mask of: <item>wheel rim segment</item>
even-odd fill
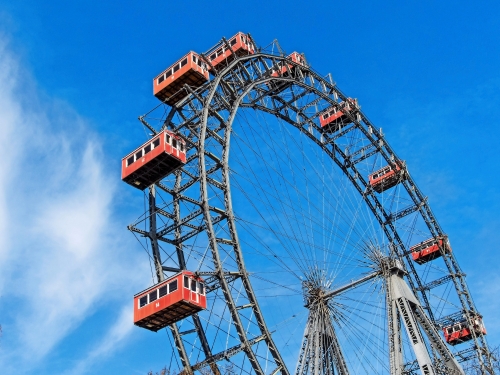
[[[361,112],[351,115],[351,123],[336,133],[324,134],[317,124],[317,116],[325,109],[348,99],[332,82],[307,67],[297,66],[285,77],[271,77],[271,68],[285,65],[285,57],[262,52],[235,60],[210,82],[196,91],[186,87],[186,97],[166,114],[157,115],[161,108],[143,117],[142,121],[154,132],[165,126],[171,127],[186,139],[188,146],[188,161],[182,169],[157,184],[154,193],[149,194],[150,211],[129,229],[149,239],[150,247],[158,249],[157,263],[165,274],[185,268],[198,271],[211,287],[212,303],[206,312],[184,320],[171,329],[179,361],[171,366],[187,371],[234,372],[254,372],[258,374],[291,373],[294,365],[276,344],[266,322],[243,259],[244,250],[238,236],[241,225],[234,212],[230,183],[233,176],[230,164],[230,148],[234,121],[240,112],[256,110],[274,117],[281,123],[291,125],[340,171],[369,211],[385,239],[378,241],[394,250],[404,263],[408,273],[407,281],[432,320],[438,322],[444,316],[456,315],[466,311],[477,313],[463,276],[452,252],[442,257],[440,267],[418,267],[412,260],[408,250],[413,243],[444,234],[424,197],[406,169],[406,179],[397,186],[398,196],[378,194],[369,188],[367,163],[373,161],[370,172],[399,160],[383,136]],[[473,345],[454,352],[474,353],[484,366],[490,366],[485,337],[473,334]],[[434,287],[447,287],[449,306],[437,308],[431,299]],[[401,235],[402,224],[413,221],[412,235]],[[366,367],[352,373],[383,373],[388,370]],[[345,300],[338,302],[339,310],[350,304]],[[375,287],[371,285],[370,293],[373,299]],[[157,123],[151,127],[146,121]]]

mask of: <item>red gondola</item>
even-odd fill
[[[174,104],[186,95],[174,95],[186,84],[192,87],[199,87],[209,80],[209,76],[208,67],[198,54],[194,52],[190,52],[179,60],[156,77],[153,79],[153,93],[158,99],[170,105]]]
[[[441,248],[447,253],[451,252],[451,247],[447,238],[448,237],[438,237],[429,239],[411,247],[410,249],[414,261],[419,264],[423,264],[429,261],[436,259],[442,255],[439,249]]]
[[[478,315],[478,316],[472,318],[473,325],[471,329],[466,321],[459,322],[449,326],[443,328],[443,331],[446,342],[451,345],[456,345],[460,343],[468,341],[472,339],[472,331],[473,329],[477,335],[484,335],[488,334],[482,321],[482,317]]]
[[[306,65],[306,61],[304,56],[301,54],[297,52],[292,52],[291,54],[287,56],[287,60],[288,59],[295,63],[299,65],[304,66]],[[285,64],[281,67],[280,72],[273,70],[272,77],[285,76],[289,74],[289,72],[295,68],[295,65],[289,64]]]
[[[169,130],[163,130],[149,141],[122,159],[122,180],[132,186],[142,190],[157,182],[186,163],[186,147],[184,141]]]
[[[381,193],[386,190],[395,186],[402,180],[405,178],[404,170],[403,168],[404,162],[397,162],[394,169],[390,164],[369,175],[369,182],[371,186],[376,192]]]
[[[340,103],[341,110],[336,107],[331,107],[326,110],[320,114],[319,118],[321,127],[324,131],[329,132],[334,132],[338,131],[353,121],[345,114],[354,112],[360,108],[357,102],[357,99],[349,98],[344,102]]]
[[[255,53],[255,47],[249,37],[245,34],[239,31],[237,34],[228,40],[228,43],[221,42],[215,46],[207,53],[208,59],[213,67],[218,70],[222,69],[227,66],[230,62],[234,60],[234,56],[246,56]],[[229,50],[227,44],[232,48]]]
[[[300,65],[304,66],[306,65],[306,61],[304,55],[299,53],[295,51],[296,52],[292,52],[287,58]]]
[[[134,296],[134,324],[155,332],[165,327],[200,311],[206,309],[207,305],[204,281],[189,271],[183,271],[166,280],[147,289],[139,293]]]

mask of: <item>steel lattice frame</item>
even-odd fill
[[[256,374],[290,374],[269,332],[247,273],[237,231],[237,221],[233,212],[230,183],[229,155],[232,127],[238,108],[250,108],[266,112],[293,126],[323,150],[345,174],[370,209],[398,257],[403,260],[408,274],[407,281],[431,320],[437,324],[454,320],[452,316],[437,321],[425,292],[441,284],[452,282],[462,307],[458,315],[465,316],[470,325],[472,316],[478,313],[469,292],[464,275],[452,253],[441,251],[449,275],[424,285],[419,276],[407,247],[399,235],[395,222],[408,215],[420,215],[433,238],[445,234],[435,218],[426,199],[414,182],[408,170],[404,167],[405,178],[399,182],[413,202],[409,207],[390,213],[369,185],[366,174],[358,172],[357,164],[371,157],[378,157],[393,165],[398,158],[380,131],[376,129],[361,111],[349,114],[352,122],[340,131],[332,134],[323,133],[318,124],[318,116],[326,107],[335,106],[340,109],[347,98],[328,77],[323,77],[312,69],[289,61],[282,55],[259,50],[256,54],[242,57],[233,61],[203,86],[195,90],[187,86],[177,95],[184,96],[162,120],[163,126],[171,128],[187,141],[188,160],[185,166],[176,172],[175,181],[161,181],[149,190],[149,209],[141,222],[149,222],[143,230],[138,223],[128,226],[130,230],[150,240],[158,281],[164,279],[164,274],[186,269],[186,244],[195,236],[205,232],[214,267],[199,272],[207,281],[209,292],[222,294],[230,315],[230,323],[237,331],[236,344],[227,346],[223,351],[214,352],[204,331],[211,326],[196,315],[192,317],[192,329],[182,332],[174,325],[171,329],[184,371],[188,373],[208,367],[215,373],[219,373],[218,363],[235,355],[245,355]],[[473,343],[467,354],[474,352],[484,374],[492,367],[489,350],[484,337],[473,332]],[[340,138],[356,130],[364,139],[346,153],[337,143]],[[157,192],[168,193],[173,201],[167,207],[157,202]],[[171,244],[176,252],[162,258],[159,243]],[[140,117],[141,122],[154,134],[159,130],[148,123],[145,117]],[[194,350],[186,345],[188,341],[196,344],[202,354],[194,355]],[[286,69],[287,74],[273,78],[272,71]],[[292,97],[285,99],[281,94],[285,88]],[[269,353],[272,358],[261,359],[263,351]],[[303,98],[310,98],[307,103],[296,106]],[[169,224],[158,225],[158,219]],[[271,370],[264,362],[274,364]]]

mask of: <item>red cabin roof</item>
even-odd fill
[[[158,99],[170,105],[174,104],[184,97],[188,93],[174,95],[186,84],[195,88],[202,86],[209,78],[209,74],[207,65],[197,53],[191,51],[176,62],[153,79],[153,93]]]
[[[466,321],[458,322],[443,328],[443,331],[446,342],[451,345],[456,345],[468,341],[472,339],[472,330],[478,335],[486,335],[487,332],[482,321],[482,316],[477,316],[472,318],[473,326],[472,324],[472,329]]]
[[[221,42],[215,46],[207,53],[208,59],[214,68],[215,69],[219,70],[223,68],[233,61],[235,56],[244,56],[256,53],[255,52],[255,47],[250,37],[242,32],[239,32],[227,41],[230,47],[230,50],[226,44],[227,43]]]
[[[134,324],[141,327],[155,332],[204,309],[207,307],[206,295],[206,291],[203,279],[195,275],[189,271],[183,271],[139,293],[134,296]]]
[[[321,128],[325,131],[330,132],[334,132],[338,131],[353,121],[345,114],[355,111],[360,109],[356,99],[348,98],[345,102],[341,102],[340,105],[341,109],[335,106],[330,107],[320,114],[319,116]]]
[[[448,240],[446,236],[442,236],[444,237],[431,238],[413,246],[410,249],[414,261],[419,264],[423,264],[435,259],[442,255],[440,249],[441,248],[447,253],[451,252],[451,247]]]
[[[142,190],[155,183],[182,166],[186,163],[186,148],[184,140],[177,136],[172,132],[165,129],[147,142],[122,159],[122,180],[132,186]]]
[[[390,164],[384,167],[369,175],[369,183],[376,192],[381,193],[386,190],[395,186],[403,179],[405,178],[404,169],[401,167],[404,165],[404,161],[399,161],[394,164],[395,165],[394,169]]]

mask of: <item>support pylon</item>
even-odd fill
[[[464,371],[455,359],[436,329],[434,325],[427,316],[418,300],[406,283],[404,279],[405,272],[399,260],[388,259],[383,274],[386,281],[388,322],[389,326],[389,343],[391,375],[400,375],[403,371],[401,340],[401,322],[405,329],[422,374],[427,375],[437,375],[443,373],[451,375],[464,375]],[[424,340],[424,334],[428,340],[434,353],[432,357]]]
[[[304,375],[308,374],[315,375],[350,375],[338,341],[332,321],[330,308],[328,304],[329,297],[327,294],[328,291],[324,288],[322,275],[317,273],[309,280],[303,283],[304,289],[306,306],[309,310],[309,314],[295,375]]]

